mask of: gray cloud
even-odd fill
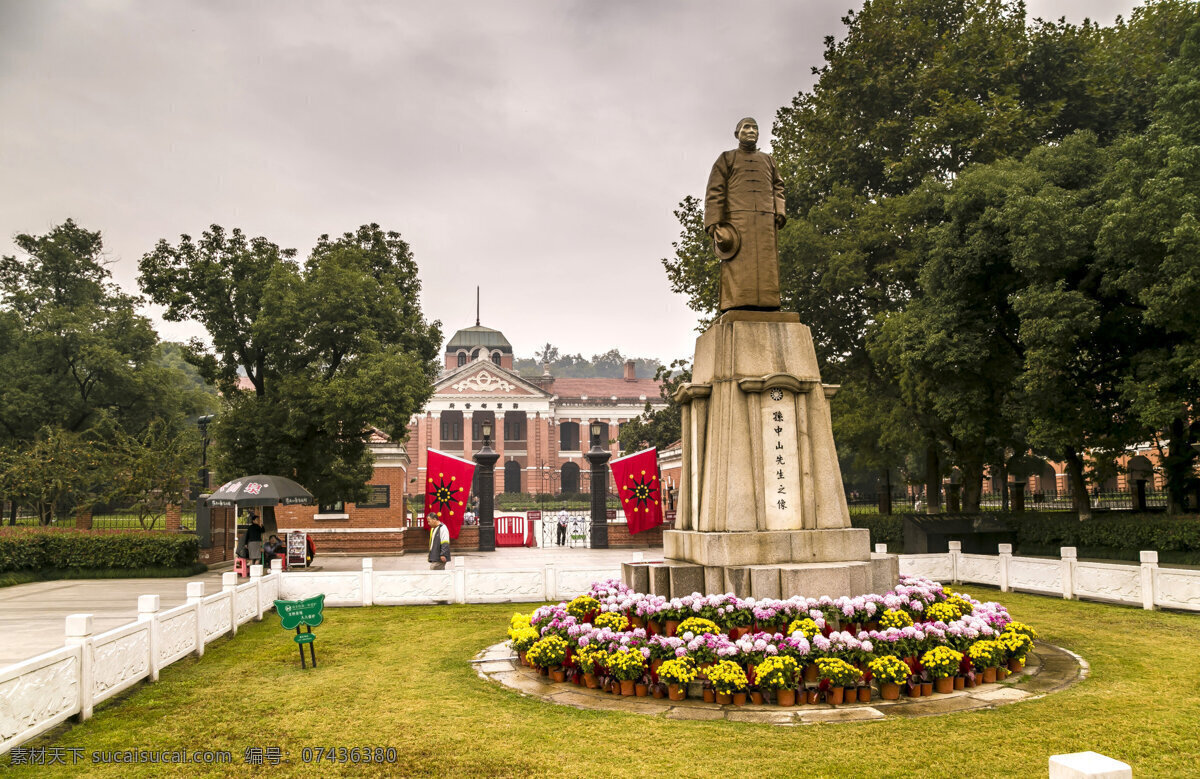
[[[684,194],[700,194],[712,158],[732,144],[732,123],[748,113],[768,127],[777,109],[812,83],[809,67],[820,64],[823,36],[839,33],[848,2],[354,2],[79,2],[0,0],[0,251],[11,253],[14,233],[41,232],[68,217],[104,233],[117,281],[134,290],[137,259],[159,239],[199,233],[211,222],[240,227],[306,253],[320,233],[339,233],[373,220],[406,236],[422,268],[424,310],[451,331],[474,322],[474,285],[483,286],[483,323],[503,330],[522,355],[548,340],[585,356],[611,348],[664,359],[691,354],[695,317],[669,288],[660,264],[678,233],[672,210]],[[1031,16],[1110,19],[1132,4],[1043,0],[1029,3]],[[163,323],[159,330],[170,339],[201,333],[194,326]]]

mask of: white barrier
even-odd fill
[[[1141,606],[1148,610],[1158,607],[1200,612],[1200,570],[1173,568],[1159,568],[1157,551],[1140,552],[1141,565],[1079,561],[1074,547],[1061,547],[1059,559],[1012,556],[1009,544],[1000,544],[1000,554],[994,556],[961,554],[961,542],[951,541],[948,553],[899,556],[901,573],[925,576],[936,581],[983,584],[997,587],[1003,591],[1021,591],[1060,596],[1066,599],[1081,599]]]
[[[190,654],[202,655],[205,644],[225,635],[236,634],[237,625],[261,618],[276,596],[282,574],[277,568],[264,577],[262,566],[254,565],[249,582],[238,586],[235,573],[223,574],[223,591],[205,597],[203,582],[188,582],[188,603],[162,612],[158,594],[138,597],[138,620],[100,634],[93,634],[93,617],[89,614],[75,614],[66,618],[66,646],[0,669],[0,755],[72,717],[84,720],[91,718],[95,705],[125,690],[144,679],[157,680],[161,669]]]

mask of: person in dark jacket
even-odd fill
[[[251,564],[261,564],[261,558],[263,535],[264,530],[261,517],[253,511],[250,514],[251,520],[244,536],[243,547],[247,550],[246,554]]]
[[[451,558],[450,549],[450,538],[448,529],[441,521],[437,514],[429,515],[430,537],[428,558],[431,570],[444,570],[447,563]]]

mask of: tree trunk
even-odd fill
[[[1007,462],[1002,453],[1001,458],[1002,462],[1000,467],[1002,508],[1002,513],[1008,513],[1010,510],[1010,495],[1008,479],[1008,469]]]
[[[936,444],[927,444],[926,455],[926,482],[925,486],[926,496],[926,513],[931,514],[941,513],[941,480],[939,454]]]
[[[971,461],[961,464],[962,481],[961,485],[962,495],[962,513],[975,514],[980,512],[981,502],[983,471],[982,462]]]
[[[1092,510],[1084,476],[1084,465],[1082,459],[1073,447],[1065,447],[1064,452],[1064,458],[1067,467],[1068,479],[1071,489],[1074,507],[1081,521],[1090,520],[1092,516]]]
[[[17,523],[18,506],[15,500],[9,502],[10,512],[9,525],[14,527]]]
[[[880,514],[885,515],[892,515],[892,509],[890,473],[890,466],[883,471],[881,483],[878,488],[878,509]]]
[[[1188,429],[1183,417],[1175,417],[1170,426],[1170,441],[1167,455],[1164,459],[1164,467],[1168,497],[1168,514],[1175,515],[1183,513],[1186,508],[1186,493],[1192,478],[1193,461],[1196,455],[1188,441]]]

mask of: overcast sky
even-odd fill
[[[639,0],[392,2],[242,2],[0,0],[0,253],[12,254],[15,233],[40,234],[69,217],[102,233],[117,283],[135,292],[138,259],[160,239],[199,234],[212,223],[261,235],[306,257],[317,237],[374,222],[404,235],[420,265],[426,316],[442,321],[446,337],[475,321],[475,284],[482,287],[482,324],[504,331],[520,357],[549,340],[565,351],[591,355],[615,347],[628,356],[691,357],[697,317],[670,288],[660,262],[679,233],[672,211],[685,194],[701,195],[713,159],[733,144],[733,126],[744,114],[757,117],[766,137],[777,109],[813,83],[809,68],[820,64],[825,35],[843,35],[840,19],[853,0],[678,2]],[[1122,0],[1029,0],[1029,16],[1110,22],[1135,4]],[[165,339],[204,335],[198,326],[163,322],[149,309]]]

